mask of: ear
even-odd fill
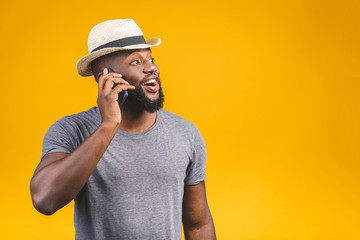
[[[94,78],[97,83],[99,82],[99,79],[102,74],[102,72],[95,74],[93,74]]]
[[[93,74],[96,82],[98,83],[99,81],[99,79],[103,73],[103,68],[100,72],[94,73]]]

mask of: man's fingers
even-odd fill
[[[112,78],[121,78],[122,76],[121,74],[117,73],[107,73],[107,68],[105,68],[99,78],[99,85],[98,83],[99,92],[101,92],[105,87],[106,82]]]
[[[134,90],[135,88],[135,86],[131,85],[117,85],[111,92],[105,95],[102,95],[102,97],[108,98],[113,100],[117,100],[118,99],[118,95],[121,91],[128,90]]]
[[[105,80],[105,74],[104,74],[106,70],[108,69],[104,68],[103,73],[99,76],[98,85],[98,90],[100,93],[103,88],[103,87]]]
[[[114,79],[121,79],[122,75],[118,73],[108,73],[110,74],[102,75],[100,76],[99,81],[99,92],[100,92],[107,88],[107,84],[109,86],[112,86],[112,83]],[[110,83],[107,82],[111,81],[110,82]]]
[[[105,93],[110,92],[114,85],[115,84],[120,84],[129,85],[129,83],[123,79],[118,77],[113,77],[115,78],[111,78],[107,80],[106,81],[106,82],[104,86],[104,91]]]
[[[135,86],[131,85],[117,85],[112,91],[113,94],[117,94],[121,92],[121,91],[128,90],[134,90],[135,88]]]

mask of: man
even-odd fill
[[[186,239],[216,239],[215,232],[211,215],[207,204],[204,181],[205,175],[206,150],[202,136],[193,124],[178,116],[162,109],[164,97],[159,76],[159,69],[154,62],[150,48],[160,44],[160,39],[155,38],[145,41],[139,28],[133,20],[129,19],[107,21],[97,25],[90,31],[88,43],[90,53],[78,61],[77,66],[78,73],[82,76],[94,76],[98,84],[98,106],[74,115],[64,117],[53,124],[45,135],[41,160],[30,183],[33,205],[42,214],[51,215],[75,198],[75,219],[76,239],[181,239],[181,221]],[[124,91],[128,93],[127,99],[123,102]]]

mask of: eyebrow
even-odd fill
[[[129,50],[126,52],[126,56],[128,56],[134,53],[137,53],[141,51],[143,49],[135,49],[133,50]],[[151,54],[152,52],[150,48],[149,47],[148,49],[150,52]]]
[[[127,56],[137,52],[139,52],[139,50],[137,49],[135,50],[130,50],[126,51],[126,54]]]

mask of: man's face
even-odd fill
[[[114,71],[123,75],[123,79],[136,87],[135,90],[128,90],[129,95],[127,100],[135,103],[140,110],[144,110],[149,112],[153,112],[163,107],[164,98],[159,77],[160,74],[159,69],[153,60],[151,51],[148,49],[139,49],[139,50],[124,52],[120,52],[117,56],[112,59],[110,66]]]

